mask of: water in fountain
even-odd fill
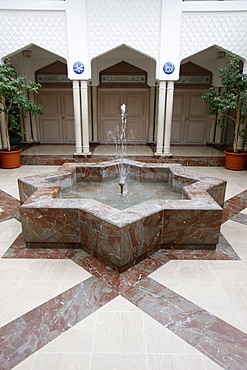
[[[128,178],[125,184],[124,192],[122,194],[116,191],[120,180],[118,179],[103,181],[89,181],[75,182],[73,186],[69,188],[62,189],[61,194],[61,198],[94,199],[108,205],[121,210],[125,209],[143,202],[145,201],[159,199],[170,199],[168,200],[182,199],[182,194],[174,191],[168,183],[160,182],[140,182],[140,181]]]

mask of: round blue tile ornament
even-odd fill
[[[166,62],[163,67],[164,74],[165,73],[169,75],[173,73],[175,69],[175,67],[173,63],[171,62]]]
[[[77,74],[81,74],[83,73],[85,68],[82,62],[78,61],[74,63],[73,66],[73,71]]]

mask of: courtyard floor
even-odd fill
[[[0,369],[69,370],[185,370],[247,369],[247,171],[236,172],[227,170],[222,167],[187,167],[191,171],[227,180],[227,187],[220,241],[215,251],[183,251],[161,250],[120,275],[83,251],[62,249],[52,250],[36,249],[28,250],[22,238],[19,209],[17,178],[54,171],[58,166],[39,166],[23,165],[19,168],[10,170],[0,169],[0,363]]]

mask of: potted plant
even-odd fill
[[[35,104],[29,97],[29,92],[37,93],[41,85],[31,81],[27,85],[25,82],[25,77],[18,76],[9,59],[6,59],[4,63],[0,65],[0,112],[4,112],[4,125],[7,148],[0,151],[1,161],[1,166],[4,168],[15,168],[20,166],[20,155],[21,149],[12,150],[10,139],[10,131],[20,135],[21,129],[20,121],[19,117],[22,112],[24,116],[28,113],[35,114],[42,114],[42,107]]]
[[[238,145],[238,138],[243,132],[243,125],[247,118],[247,75],[240,70],[239,59],[235,54],[227,54],[226,65],[225,67],[219,69],[222,88],[218,92],[214,87],[210,87],[209,90],[201,96],[207,106],[208,114],[214,116],[216,120],[216,124],[220,125],[224,127],[227,125],[233,126],[233,150],[225,150],[226,160],[225,168],[235,170],[242,170],[245,168],[246,152],[239,150]]]

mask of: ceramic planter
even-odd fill
[[[247,156],[247,152],[245,151],[240,151],[237,153],[235,153],[231,151],[226,150],[224,151],[225,155],[225,168],[231,170],[244,170]]]
[[[8,151],[6,150],[1,150],[0,153],[0,157],[1,167],[5,169],[7,169],[16,168],[21,166],[21,158],[20,154],[22,150],[23,149],[17,149],[15,150]]]

